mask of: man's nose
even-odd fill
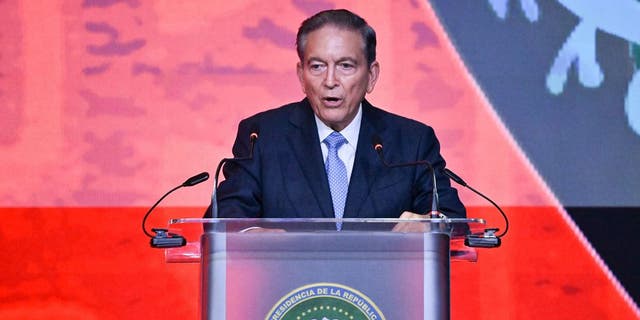
[[[338,81],[336,77],[336,73],[334,69],[335,68],[327,68],[327,72],[326,72],[324,81],[324,85],[329,88],[333,88],[337,86],[338,85]]]

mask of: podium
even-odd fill
[[[186,247],[165,249],[166,262],[201,262],[201,319],[329,320],[340,319],[387,320],[404,319],[450,319],[450,260],[477,261],[475,250],[463,246],[464,234],[485,224],[482,219],[449,219],[445,218],[412,220],[384,219],[189,219],[172,219],[168,230],[186,237],[188,243]]]

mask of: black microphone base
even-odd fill
[[[186,239],[180,236],[176,236],[178,237],[164,238],[152,238],[150,242],[151,247],[156,248],[166,248],[181,247],[186,245]]]
[[[500,246],[501,242],[500,238],[494,236],[476,235],[469,235],[465,237],[465,245],[469,247],[480,248],[496,248]]]
[[[168,233],[166,229],[152,229],[156,234],[150,241],[150,246],[153,248],[166,248],[181,247],[186,245],[186,239],[178,234]]]

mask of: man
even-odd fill
[[[327,10],[319,13],[304,21],[299,29],[296,42],[299,58],[297,74],[306,98],[301,101],[260,113],[240,122],[237,136],[233,149],[234,157],[247,157],[251,152],[250,134],[256,132],[260,134],[253,148],[252,159],[227,164],[224,171],[226,179],[218,188],[219,217],[298,218],[413,218],[430,211],[432,196],[432,175],[427,166],[385,167],[371,141],[383,144],[384,156],[387,163],[402,163],[427,159],[436,171],[440,211],[450,217],[465,217],[465,209],[448,179],[440,172],[446,165],[439,151],[439,144],[431,128],[418,122],[397,116],[372,106],[365,98],[365,94],[372,92],[379,76],[380,66],[376,60],[376,38],[374,30],[360,17],[346,10]]]

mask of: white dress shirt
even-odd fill
[[[356,115],[349,125],[339,132],[341,134],[345,137],[347,141],[338,151],[338,156],[344,163],[346,167],[348,182],[350,178],[353,168],[360,129],[361,125],[362,111],[362,105],[360,104]],[[334,130],[329,127],[325,124],[315,115],[315,119],[318,130],[319,142],[321,146],[323,158],[325,164],[328,154],[328,147],[322,141],[331,134]]]

